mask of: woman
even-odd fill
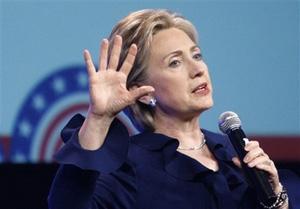
[[[200,48],[197,42],[197,34],[193,25],[181,16],[165,10],[142,10],[131,14],[120,21],[113,30],[108,40],[104,39],[100,47],[99,69],[95,69],[90,53],[85,49],[84,56],[89,78],[90,104],[86,119],[80,115],[74,116],[61,133],[66,144],[56,156],[58,161],[62,164],[53,183],[49,197],[49,208],[147,208],[152,209],[235,208],[289,208],[288,198],[279,198],[279,194],[285,194],[274,164],[254,140],[249,142],[244,149],[249,152],[243,160],[250,167],[255,167],[267,172],[274,192],[278,197],[273,204],[262,206],[253,190],[247,184],[239,168],[239,164],[231,145],[226,137],[201,129],[199,119],[201,113],[213,106],[212,87],[207,66],[203,60]],[[130,137],[124,127],[115,117],[120,111],[129,106],[135,118],[135,122],[145,129],[143,133]]]

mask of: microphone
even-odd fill
[[[236,113],[228,111],[221,114],[219,118],[219,128],[223,133],[227,134],[234,148],[235,149],[242,164],[242,168],[245,174],[249,186],[256,190],[258,197],[262,202],[266,203],[273,202],[276,196],[268,180],[266,172],[255,168],[251,168],[246,165],[243,161],[244,158],[247,153],[244,148],[248,140],[244,132],[241,127],[241,121]]]

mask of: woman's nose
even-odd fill
[[[189,69],[190,67],[190,75],[192,78],[202,76],[204,74],[205,70],[205,63],[204,65],[203,61],[197,61],[193,60],[193,62],[192,60]]]

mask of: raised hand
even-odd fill
[[[132,44],[124,61],[119,71],[117,71],[117,68],[121,51],[122,43],[122,38],[117,35],[114,40],[114,46],[113,44],[111,55],[108,64],[108,51],[109,43],[107,39],[104,39],[101,44],[99,62],[99,69],[96,71],[90,54],[88,50],[84,50],[84,57],[87,67],[89,82],[90,104],[90,113],[101,116],[113,117],[125,107],[135,102],[140,97],[154,91],[153,87],[149,86],[143,86],[129,90],[126,87],[126,83],[127,77],[134,63],[137,51],[136,45]]]
[[[97,71],[94,65],[90,54],[88,50],[84,50],[84,58],[86,63],[89,81],[89,86],[90,102],[88,114],[79,132],[79,143],[84,149],[91,150],[95,150],[101,147],[106,137],[108,130],[113,119],[116,115],[119,112],[127,106],[134,103],[140,97],[154,91],[154,88],[150,86],[145,86],[137,87],[127,90],[126,85],[127,77],[134,63],[137,51],[137,45],[132,44],[124,61],[119,71],[117,71],[122,45],[122,38],[119,36],[115,36],[111,54],[108,64],[108,48],[110,44],[106,38],[102,42],[100,50],[99,64],[99,68]]]

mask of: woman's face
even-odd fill
[[[155,88],[154,96],[157,101],[156,108],[167,114],[182,117],[191,117],[198,116],[199,114],[213,105],[212,92],[212,87],[207,66],[202,59],[200,49],[189,37],[186,33],[181,30],[174,28],[163,30],[154,35],[150,51],[148,68],[147,71],[149,84]]]

